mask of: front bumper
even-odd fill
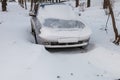
[[[89,40],[85,40],[87,41],[82,41],[70,43],[64,43],[52,42],[48,44],[44,44],[45,47],[48,48],[65,48],[76,47],[87,46],[89,42]]]

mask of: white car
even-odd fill
[[[79,20],[80,17],[76,14],[75,14],[73,10],[69,5],[63,4],[53,4],[51,5],[44,5],[44,7],[40,7],[39,12],[37,16],[38,17],[32,17],[31,20],[31,25],[32,31],[34,35],[36,43],[44,45],[47,48],[56,48],[73,47],[84,47],[88,45],[91,33],[91,30],[83,23]]]

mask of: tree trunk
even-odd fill
[[[56,3],[58,3],[58,0],[56,0]]]
[[[2,11],[7,11],[7,6],[6,8],[7,4],[7,0],[2,0]]]
[[[39,7],[39,3],[36,2],[34,6],[35,15],[37,16],[38,11]]]
[[[21,1],[19,3],[22,8],[24,8],[24,1],[23,0],[19,0]]]
[[[30,12],[31,10],[32,12],[33,6],[33,0],[31,0]]]
[[[110,1],[111,0],[108,0],[108,5],[110,12],[112,20],[113,28],[115,36],[114,44],[115,42],[115,44],[119,44],[120,40],[120,35],[119,37],[118,31],[116,25],[115,18],[114,17],[114,13],[112,9],[112,7]]]
[[[25,1],[25,9],[27,9],[27,5],[26,0]]]
[[[92,1],[88,0],[87,1],[87,7],[90,7],[90,2]]]
[[[54,0],[52,0],[52,3],[54,3]]]
[[[74,1],[76,2],[76,7],[80,6],[79,5],[79,0]]]
[[[107,9],[108,7],[108,0],[104,0],[103,7],[103,9]]]

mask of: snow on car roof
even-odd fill
[[[84,28],[85,26],[82,22],[75,20],[65,20],[59,19],[49,18],[44,20],[46,21],[42,24],[46,27],[57,28]]]

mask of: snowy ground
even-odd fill
[[[43,46],[34,44],[34,39],[30,32],[30,16],[28,16],[28,10],[25,10],[18,5],[18,3],[8,3],[8,12],[1,12],[1,9],[0,12],[0,80],[114,80],[120,78],[120,67],[119,69],[120,63],[120,46],[117,46],[112,43],[114,36],[112,29],[111,22],[109,21],[108,27],[108,31],[107,35],[104,30],[100,30],[105,27],[105,22],[107,19],[107,17],[101,7],[93,5],[95,6],[92,7],[87,9],[86,8],[84,12],[81,12],[81,14],[80,19],[89,26],[91,27],[92,31],[93,32],[91,37],[90,44],[86,50],[82,50],[78,48],[69,49],[55,50],[50,51],[45,50]],[[116,19],[119,28],[120,20],[120,15],[116,15],[120,12],[119,10],[120,8],[119,6],[115,8]],[[120,3],[116,3],[116,5],[119,5]]]

